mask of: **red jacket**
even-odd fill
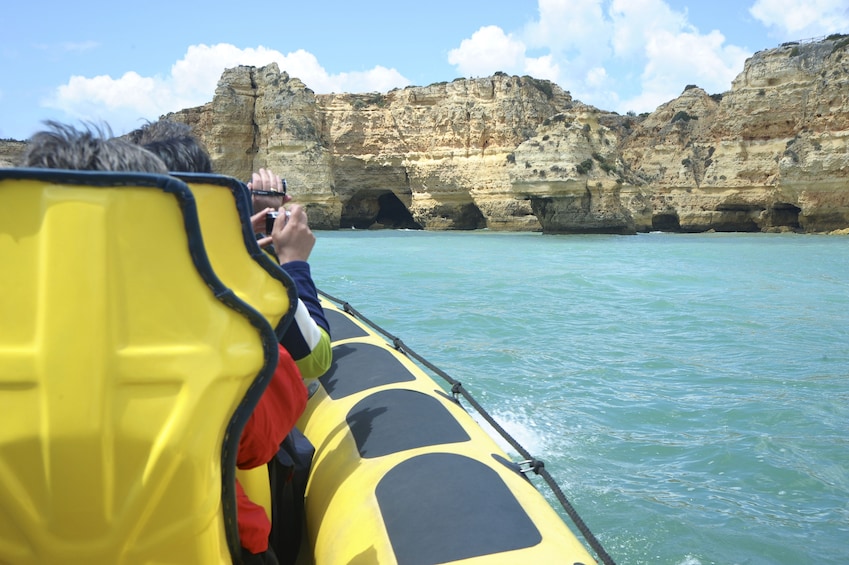
[[[281,443],[293,428],[306,407],[307,391],[295,362],[286,349],[278,344],[279,360],[271,381],[258,402],[241,435],[237,456],[237,466],[241,469],[250,469],[270,462],[277,452]],[[238,526],[242,546],[252,553],[260,553],[267,550],[271,525],[263,508],[249,500],[237,481],[237,500]]]

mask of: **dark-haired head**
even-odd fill
[[[192,133],[191,127],[187,124],[165,120],[160,120],[156,122],[149,122],[143,126],[127,134],[126,138],[133,143],[140,145],[157,155],[163,160],[170,171],[181,172],[212,173],[211,159],[202,144]]]
[[[53,121],[46,121],[47,129],[36,133],[30,139],[20,161],[20,166],[27,167],[81,170],[122,171],[146,172],[165,174],[169,171],[163,161],[150,151],[121,139],[112,137],[111,129],[107,125],[99,126],[87,124],[83,129]]]

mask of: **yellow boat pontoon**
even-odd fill
[[[515,464],[459,403],[460,394],[474,402],[459,382],[452,382],[453,395],[445,392],[411,357],[415,356],[398,338],[384,334],[348,304],[324,294],[325,311],[331,326],[334,363],[311,398],[299,426],[317,448],[306,494],[306,519],[312,557],[316,564],[368,563],[397,563],[415,565],[443,563],[528,563],[588,564],[596,562],[524,473],[542,468]],[[604,561],[612,563],[608,555],[598,546]]]
[[[292,281],[260,252],[248,228],[247,193],[243,183],[227,178],[0,168],[0,411],[0,564],[209,564],[242,562],[235,522],[235,446],[242,428],[277,363],[277,338],[292,318]],[[334,359],[331,369],[310,386],[313,393],[298,426],[316,448],[305,494],[306,535],[297,562],[305,564],[596,563],[583,543],[527,478],[528,470],[549,477],[538,462],[514,463],[461,406],[460,396],[478,406],[458,382],[444,390],[424,371],[428,364],[342,302],[324,294],[324,307],[331,325]],[[584,539],[605,564],[612,561],[567,503],[567,510]]]

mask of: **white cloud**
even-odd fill
[[[90,78],[79,76],[72,76],[68,83],[58,88],[48,106],[74,114],[78,108],[82,117],[89,118],[91,110],[103,106],[107,110],[113,110],[124,107],[133,107],[143,114],[149,114],[156,111],[159,95],[165,88],[161,80],[153,78],[142,77],[134,72],[128,72],[118,79],[103,75]]]
[[[406,87],[411,83],[395,69],[388,69],[382,66],[377,66],[368,71],[360,72],[341,73],[332,77],[330,81],[335,86],[323,92],[346,92],[350,93],[363,92],[385,92],[394,88]]]
[[[330,75],[319,63],[315,56],[303,50],[285,54],[263,47],[241,49],[229,44],[189,46],[184,57],[173,65],[169,76],[144,77],[135,72],[128,72],[118,78],[103,75],[94,77],[74,76],[65,84],[57,88],[44,103],[46,107],[61,110],[73,118],[92,121],[106,121],[117,134],[137,127],[147,119],[154,119],[165,113],[200,105],[212,100],[217,83],[224,69],[240,65],[263,66],[274,62],[291,76],[300,79],[316,93],[384,91],[408,85],[409,81],[394,69],[377,66],[367,71]]]
[[[645,50],[646,62],[641,79],[641,92],[635,97],[624,101],[620,104],[639,111],[652,111],[658,106],[678,96],[688,84],[695,84],[710,93],[722,92],[728,89],[732,81],[741,70],[749,53],[738,47],[726,45],[724,36],[716,30],[706,35],[695,33],[678,33],[662,32],[648,40]]]
[[[539,0],[539,19],[526,25],[521,36],[530,48],[547,52],[549,59],[548,67],[557,70],[557,75],[538,76],[530,72],[534,76],[555,81],[568,90],[582,90],[583,81],[592,69],[602,67],[611,54],[610,42],[612,30],[611,22],[605,15],[603,8],[604,0]],[[530,71],[535,67],[527,63],[526,68]]]
[[[558,82],[560,75],[560,68],[554,57],[550,54],[536,58],[525,58],[523,66],[523,73],[536,78],[548,80],[554,82]]]
[[[608,81],[607,71],[602,67],[596,67],[588,70],[585,80],[586,84],[590,87],[597,88],[604,86]]]
[[[478,76],[489,75],[499,71],[510,73],[515,73],[524,70],[525,44],[514,36],[505,34],[503,30],[496,26],[486,26],[473,33],[471,38],[463,40],[458,48],[451,50],[448,55],[449,63],[456,66],[458,70],[466,76]]]
[[[846,32],[849,27],[849,6],[845,0],[757,0],[749,10],[751,15],[766,26],[773,29],[785,39],[805,39],[837,32]]]
[[[554,52],[560,52],[573,49],[588,55],[597,52],[603,54],[609,41],[610,23],[604,16],[602,0],[539,0],[539,20],[531,23],[526,26],[523,36],[530,47],[543,47]]]
[[[641,56],[644,52],[647,42],[659,33],[665,32],[676,33],[684,31],[695,31],[688,23],[684,14],[672,10],[667,3],[661,0],[613,0],[610,5],[609,12],[613,27],[612,40],[612,46],[615,56],[627,59]]]
[[[618,111],[650,111],[679,95],[687,84],[696,84],[711,93],[726,91],[751,53],[728,43],[719,31],[702,33],[689,22],[686,13],[673,10],[665,0],[538,0],[539,19],[525,26],[520,37],[493,26],[480,29],[449,54],[449,62],[466,76],[482,76],[500,70],[507,72],[523,72],[557,82],[577,99],[600,108]]]

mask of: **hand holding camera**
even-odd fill
[[[266,235],[271,235],[274,223],[283,205],[291,199],[287,193],[287,181],[268,169],[260,168],[258,172],[254,172],[250,181],[246,183],[251,195],[254,213],[252,220],[255,232],[263,231]],[[261,219],[265,214],[265,222]],[[264,212],[271,209],[266,215]]]
[[[261,246],[272,244],[280,264],[295,261],[307,261],[315,242],[315,237],[308,224],[306,209],[302,206],[294,204],[283,210],[283,206],[292,199],[287,193],[287,181],[267,169],[262,169],[252,174],[252,180],[246,185],[250,190],[255,214],[251,217],[255,232],[264,229],[265,236],[259,240]],[[278,222],[280,214],[285,216]]]
[[[266,218],[265,233],[270,235],[272,233],[275,222],[277,218],[280,214],[280,210],[275,210],[267,213]],[[291,215],[289,211],[285,209],[284,214],[284,226],[288,221]]]
[[[315,242],[315,237],[309,226],[306,210],[302,205],[293,204],[284,212],[280,212],[286,216],[277,220],[276,229],[272,230],[273,245],[280,264],[295,261],[307,261]]]
[[[285,198],[287,190],[287,184],[286,180],[275,174],[271,171],[261,167],[258,172],[252,173],[252,179],[246,183],[252,193],[266,195],[266,194],[277,195],[282,194]]]

